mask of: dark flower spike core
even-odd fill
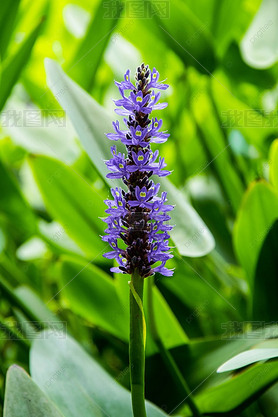
[[[111,188],[112,200],[106,200],[108,218],[103,219],[107,223],[106,235],[101,238],[109,244],[113,250],[103,255],[107,258],[117,260],[119,266],[111,268],[111,272],[116,272],[132,274],[136,269],[143,278],[152,275],[156,272],[166,276],[173,276],[173,271],[165,267],[166,261],[172,257],[168,243],[169,233],[173,226],[167,224],[170,219],[169,213],[174,207],[167,204],[167,192],[162,192],[160,198],[158,195],[160,184],[155,184],[150,177],[154,175],[160,177],[169,175],[170,171],[164,170],[166,164],[163,158],[159,157],[159,151],[152,152],[150,143],[164,143],[170,135],[160,130],[162,126],[162,121],[150,116],[153,110],[166,108],[167,103],[158,103],[160,92],[156,93],[154,89],[166,90],[168,85],[159,82],[159,73],[155,68],[151,72],[148,66],[142,64],[137,70],[135,77],[136,86],[130,80],[130,70],[126,72],[123,82],[115,82],[119,89],[122,98],[115,101],[116,106],[123,108],[114,110],[117,114],[125,116],[124,120],[127,130],[120,130],[119,121],[113,122],[115,133],[108,133],[107,137],[111,140],[116,141],[120,140],[126,147],[127,155],[117,152],[116,146],[111,147],[112,158],[105,162],[110,172],[107,177],[112,179],[120,178],[127,187],[127,191],[117,188]],[[128,96],[126,90],[131,90]],[[124,241],[124,245],[119,242]]]

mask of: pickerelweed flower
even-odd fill
[[[166,108],[167,103],[158,103],[160,92],[155,93],[154,89],[164,90],[168,88],[167,84],[159,83],[159,74],[155,68],[151,72],[148,66],[142,65],[136,69],[136,86],[130,80],[130,70],[125,73],[123,82],[115,82],[121,95],[121,99],[114,101],[118,108],[114,111],[119,115],[125,116],[124,120],[127,130],[121,130],[118,121],[113,122],[114,133],[108,133],[107,137],[114,141],[121,141],[126,147],[126,155],[116,151],[116,146],[111,147],[112,158],[105,162],[110,171],[107,177],[111,179],[120,178],[127,187],[126,191],[120,188],[111,188],[113,199],[104,201],[108,207],[106,211],[108,217],[104,220],[107,224],[106,234],[102,239],[111,245],[112,250],[104,255],[107,258],[117,260],[119,266],[111,268],[111,271],[132,274],[136,269],[141,277],[147,277],[157,272],[166,276],[171,276],[173,271],[165,267],[166,261],[173,256],[170,252],[169,242],[169,231],[174,227],[168,224],[170,217],[168,213],[173,209],[172,205],[167,204],[167,194],[164,190],[159,197],[160,184],[153,181],[150,177],[155,176],[161,177],[169,175],[170,171],[165,170],[166,164],[163,158],[159,157],[159,151],[151,151],[151,143],[165,143],[170,134],[160,130],[162,126],[162,120],[150,117],[153,110]],[[128,96],[126,90],[131,90]]]

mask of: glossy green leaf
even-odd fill
[[[131,402],[131,397],[129,392],[121,386],[91,357],[68,335],[55,335],[50,332],[46,332],[43,337],[34,341],[31,351],[30,364],[32,378],[47,395],[57,406],[66,417],[75,417],[79,415],[83,417],[97,417],[109,415],[115,417],[132,417]],[[147,402],[147,413],[149,417],[162,417],[167,415],[155,406]]]
[[[241,50],[244,59],[248,65],[258,69],[267,68],[273,65],[278,60],[278,49],[276,40],[278,35],[277,24],[278,4],[276,0],[263,0],[259,9],[244,37],[241,43]]]
[[[30,158],[30,163],[34,176],[39,187],[46,205],[53,217],[61,223],[65,228],[68,234],[80,247],[88,257],[97,257],[101,258],[101,253],[106,246],[101,240],[99,234],[103,233],[103,223],[99,217],[103,216],[106,205],[103,202],[104,198],[103,194],[88,183],[73,169],[54,159],[43,156],[34,156]]]
[[[4,417],[64,417],[55,406],[32,380],[26,371],[16,365],[14,365],[9,368],[7,375],[4,408]]]
[[[233,371],[260,361],[264,361],[278,357],[278,349],[254,349],[243,352],[235,356],[220,366],[217,370],[218,373]]]
[[[111,154],[110,149],[112,145],[111,141],[107,140],[105,133],[109,132],[112,128],[112,118],[110,114],[93,99],[80,87],[66,75],[55,61],[46,58],[45,65],[48,85],[54,95],[68,115],[81,141],[83,146],[97,169],[109,186],[121,185],[121,181],[117,180],[111,181],[106,178],[108,171],[106,166],[104,160],[109,158]]]
[[[278,198],[273,187],[264,181],[252,183],[245,195],[237,217],[234,229],[234,244],[236,253],[241,264],[245,270],[252,288],[255,270],[259,255],[264,239],[271,228],[274,222],[278,217]]]
[[[72,253],[84,257],[85,255],[78,245],[69,237],[65,229],[62,225],[55,221],[50,223],[43,220],[39,220],[38,226],[40,233],[43,238],[53,249],[59,253]]]
[[[240,373],[232,378],[228,378],[225,382],[214,386],[205,390],[196,397],[197,404],[203,413],[218,413],[231,411],[248,404],[248,403],[257,398],[269,387],[278,380],[278,361],[261,364],[257,364]]]
[[[32,109],[31,114],[37,119],[33,121],[34,125],[32,126],[32,120],[27,120],[27,125],[20,123],[17,124],[16,119],[19,115],[24,115],[26,111],[25,107],[19,105],[17,101],[12,99],[7,104],[5,111],[10,112],[11,116],[10,123],[3,127],[5,134],[10,136],[13,143],[24,149],[29,153],[37,155],[44,155],[53,157],[67,164],[72,164],[77,160],[81,153],[81,149],[78,145],[73,128],[67,123],[63,110],[53,110],[47,118],[43,111],[40,115],[40,110],[36,108]],[[31,117],[27,115],[26,117]]]
[[[41,31],[42,20],[35,28],[24,42],[23,44],[19,46],[19,50],[11,57],[4,62],[2,67],[1,80],[0,105],[0,109],[2,109],[6,101],[19,77],[22,70],[27,62],[30,56],[34,45]]]
[[[123,6],[120,1],[118,2],[116,8],[113,0],[100,0],[96,11],[90,23],[84,38],[81,43],[69,66],[68,71],[69,75],[81,86],[89,92],[94,84],[97,71],[110,38],[117,25],[118,20]]]
[[[65,75],[56,63],[50,60],[46,60],[46,70],[48,78],[48,84],[56,97],[69,116],[78,134],[83,145],[89,156],[100,173],[110,186],[121,185],[120,181],[108,181],[105,177],[107,170],[103,160],[109,158],[111,142],[106,140],[104,133],[110,131],[112,119],[101,106],[69,78]],[[173,232],[173,239],[180,253],[185,256],[202,256],[211,251],[214,246],[214,239],[198,215],[187,202],[180,192],[169,181],[164,179],[163,184],[164,188],[169,192],[169,200],[174,201],[177,207],[172,213],[172,222],[177,225]],[[188,247],[183,243],[194,236],[199,238],[192,240],[193,244]],[[200,233],[201,229],[206,232]]]
[[[62,292],[63,296],[68,300],[71,310],[100,328],[127,342],[129,337],[129,310],[128,305],[124,306],[119,299],[112,278],[95,265],[83,263],[70,258],[64,257],[61,264]]]

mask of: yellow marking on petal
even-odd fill
[[[122,206],[124,204],[120,201],[118,201],[118,206]]]
[[[113,241],[111,245],[113,246],[111,247],[116,247],[116,245]]]
[[[156,78],[157,77],[157,73],[154,73],[153,76],[153,78]]]
[[[158,123],[156,121],[154,124],[154,127],[158,127]]]
[[[158,228],[157,224],[156,226],[154,226],[153,230],[157,230]]]
[[[143,98],[142,100],[142,97],[138,96],[137,98],[136,96],[136,101],[138,102],[142,102]]]
[[[142,134],[142,132],[140,131],[136,131],[135,135],[136,133],[136,136],[141,136]]]
[[[124,168],[124,165],[120,163],[119,166],[119,168],[122,168],[120,169]]]
[[[144,158],[141,154],[138,158],[138,161],[143,161],[144,159]]]
[[[146,197],[146,193],[144,192],[140,192],[140,196],[142,197]]]

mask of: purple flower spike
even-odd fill
[[[130,71],[128,70],[124,76],[124,81],[115,83],[118,87],[122,98],[115,101],[116,107],[122,107],[115,110],[118,115],[128,116],[123,120],[128,130],[121,130],[118,121],[113,122],[114,132],[106,135],[110,140],[120,141],[126,146],[127,154],[118,153],[115,146],[111,147],[112,158],[105,162],[110,171],[107,177],[112,179],[120,177],[127,188],[126,192],[119,188],[111,189],[113,200],[106,200],[108,218],[103,219],[107,227],[105,231],[106,235],[102,239],[110,245],[112,250],[104,255],[107,259],[116,259],[118,266],[111,268],[112,272],[132,274],[136,269],[142,277],[150,276],[157,272],[165,276],[173,276],[173,270],[167,269],[165,265],[168,259],[173,258],[168,243],[169,233],[173,226],[168,224],[170,217],[168,213],[175,207],[167,203],[167,193],[163,191],[159,197],[160,184],[152,182],[150,178],[153,174],[159,177],[169,175],[170,171],[165,170],[166,164],[163,158],[159,157],[159,151],[152,152],[150,143],[162,143],[167,141],[169,134],[160,130],[162,126],[162,121],[150,116],[153,110],[166,108],[167,103],[158,103],[160,92],[156,93],[154,89],[165,90],[169,86],[158,81],[159,75],[155,67],[151,73],[148,66],[142,65],[136,69],[136,87],[130,80]],[[131,90],[128,96],[126,90]]]

